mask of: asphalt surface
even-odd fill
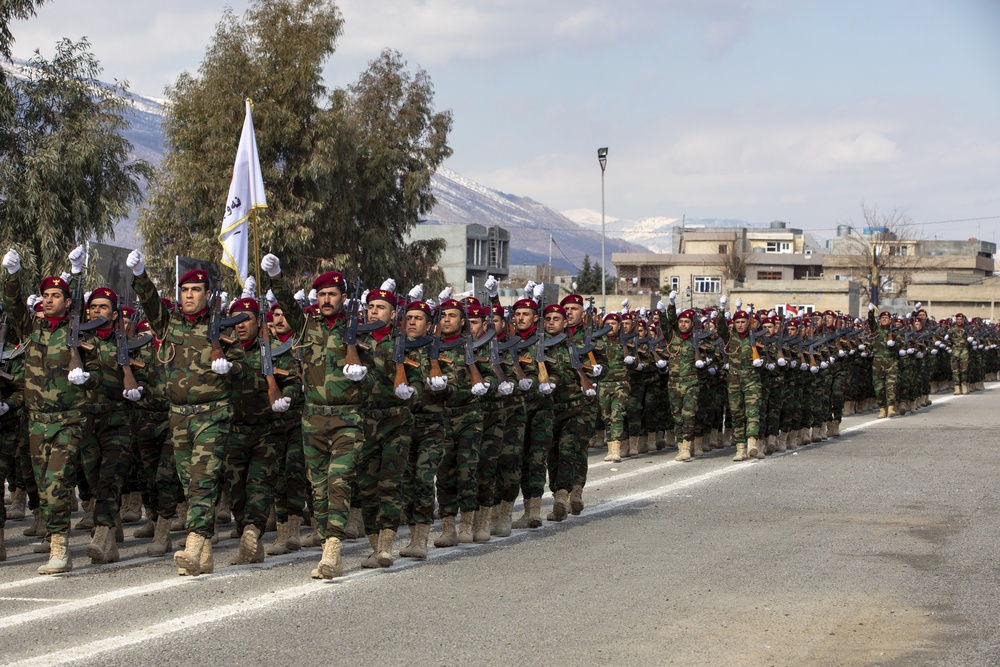
[[[755,462],[732,463],[732,447],[682,465],[669,450],[609,464],[592,449],[584,515],[484,544],[432,550],[426,562],[398,559],[392,568],[373,571],[359,567],[369,548],[359,540],[347,544],[345,577],[328,583],[308,578],[321,553],[316,547],[249,566],[225,566],[238,541],[225,539],[216,546],[216,574],[194,578],[178,577],[170,559],[145,557],[146,540],[126,539],[120,563],[92,567],[85,555],[86,534],[73,532],[74,572],[45,578],[34,573],[45,557],[30,552],[31,538],[20,537],[26,521],[7,523],[8,562],[0,566],[0,663],[17,665],[264,664],[325,665],[1000,665],[1000,566],[998,413],[1000,384],[981,392],[961,397],[936,395],[932,406],[901,418],[875,420],[872,413],[845,419],[841,437]]]

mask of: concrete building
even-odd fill
[[[730,299],[741,298],[744,304],[752,304],[756,310],[774,310],[782,315],[788,312],[799,314],[832,310],[858,318],[861,312],[861,303],[860,286],[858,282],[818,279],[800,280],[751,280],[735,286],[730,292]]]
[[[498,226],[486,227],[478,224],[452,225],[421,224],[414,227],[408,236],[408,241],[419,240],[442,239],[446,242],[446,247],[438,263],[447,281],[458,292],[480,287],[489,275],[494,275],[501,281],[507,278],[509,271],[509,257],[510,237],[508,231]]]

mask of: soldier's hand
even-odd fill
[[[774,363],[772,362],[768,362],[770,363],[767,363],[766,367],[768,371],[774,371],[776,367]]]
[[[307,296],[308,301],[310,304],[314,304],[318,303],[317,290],[314,288],[310,290]]]
[[[787,364],[786,358],[781,357],[777,359],[777,365],[781,367],[785,367]]]
[[[417,301],[421,301],[423,298],[423,284],[418,284],[410,290],[409,295],[410,300]]]
[[[922,304],[921,302],[917,302],[914,307],[914,312],[919,312],[920,308],[921,308]]]
[[[9,405],[5,402],[0,401],[0,416],[1,416],[7,413],[10,409]]]
[[[488,391],[491,386],[487,383],[480,382],[476,384],[472,387],[472,391],[473,395],[480,396],[484,396]]]
[[[127,389],[123,390],[123,397],[127,400],[135,402],[136,401],[141,400],[144,388],[141,386],[135,389]]]
[[[815,374],[819,372],[819,367],[815,366],[809,366],[808,370],[812,373]]]
[[[283,397],[278,399],[272,403],[271,408],[273,412],[286,412],[290,407],[293,400],[289,397]]]
[[[307,299],[304,289],[299,289],[293,296],[294,300],[300,302],[305,302]]]
[[[515,388],[515,384],[509,381],[505,381],[498,385],[498,391],[499,395],[503,396],[507,396],[512,394]]]
[[[821,369],[825,369],[829,367],[829,364],[825,361],[824,361],[820,363],[820,367]]]
[[[431,376],[426,379],[426,384],[431,391],[437,392],[445,390],[447,387],[448,381],[447,376]]]
[[[695,367],[699,369],[700,369],[704,368],[705,364],[704,360],[699,359],[695,361]]]
[[[86,372],[81,369],[73,369],[68,374],[67,378],[69,382],[75,385],[83,385],[90,379],[90,373]]]
[[[351,380],[351,381],[358,382],[364,379],[368,371],[367,367],[362,365],[345,365],[343,372],[344,376]]]
[[[588,389],[581,386],[581,389],[586,396],[591,397],[596,396],[597,393],[596,390],[592,387]]]
[[[534,286],[533,294],[533,298],[536,300],[540,299],[544,293],[544,284],[538,284]]]
[[[666,368],[667,364],[667,362],[665,359],[661,359],[656,361],[656,366],[660,369]]]
[[[42,300],[40,296],[31,293],[27,299],[27,309],[32,310],[36,304]]]
[[[21,268],[20,257],[16,249],[10,248],[4,256],[2,262],[2,266],[12,275],[18,272]]]
[[[453,291],[452,287],[450,285],[445,287],[445,289],[440,292],[438,296],[438,302],[441,303],[451,298]]]
[[[544,395],[550,395],[554,390],[554,385],[549,383],[540,383],[538,389],[539,392]]]
[[[763,359],[759,358],[755,359],[754,359],[752,363],[754,367],[758,368],[762,366],[763,364]]]
[[[86,258],[86,253],[84,245],[78,245],[67,255],[70,262],[72,274],[78,274],[82,273],[83,268]]]
[[[245,282],[245,285],[240,298],[251,298],[255,296],[257,287],[255,278],[249,275]]]
[[[528,391],[532,388],[533,380],[530,378],[526,378],[519,380],[518,385],[519,389],[524,392]]]
[[[602,364],[594,364],[592,368],[592,374],[594,377],[598,377],[602,374],[604,370]]]
[[[874,312],[876,309],[876,307],[874,303],[869,303],[869,308],[868,308],[870,312]]]
[[[727,302],[727,298],[725,295],[721,295],[723,296],[720,296],[719,301],[721,307],[724,307]]]
[[[143,274],[145,270],[143,253],[139,249],[135,249],[127,255],[126,263],[127,267],[132,271],[133,275],[138,277]]]
[[[495,297],[498,295],[499,281],[493,275],[489,275],[485,281],[484,286],[486,290],[489,297]]]
[[[260,259],[260,267],[272,278],[280,275],[281,271],[280,262],[278,257],[271,253],[267,253]]]
[[[665,312],[666,308],[666,304],[661,300],[659,300],[656,305],[656,310],[661,312]]]
[[[676,297],[677,295],[677,290],[673,290],[669,293],[668,300],[671,305],[675,304]]]
[[[536,284],[534,280],[529,280],[526,284],[524,288],[524,293],[526,298],[532,298]]]
[[[891,339],[889,339],[886,344],[887,344],[888,347],[894,347],[895,345],[895,341]]]
[[[622,310],[622,312],[628,312],[630,302],[627,298],[621,302]]]
[[[413,388],[407,384],[400,384],[395,387],[394,392],[397,397],[401,400],[408,400],[412,398],[415,392]]]
[[[636,369],[637,371],[641,371],[645,368],[645,364],[644,364],[640,362],[640,363],[637,364]]]
[[[629,355],[624,358],[624,363],[627,365],[634,365],[636,360],[634,356],[630,355]]]
[[[226,359],[222,358],[213,361],[211,365],[211,369],[215,374],[223,375],[227,374],[232,368],[232,363]]]

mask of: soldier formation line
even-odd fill
[[[252,278],[243,296],[227,305],[206,271],[193,270],[178,278],[179,303],[161,299],[137,249],[127,257],[139,308],[126,307],[110,288],[81,292],[85,253],[81,246],[69,253],[70,273],[44,278],[30,299],[23,299],[18,252],[6,252],[0,344],[0,473],[10,489],[10,509],[0,505],[0,561],[4,561],[6,520],[34,519],[24,534],[39,537],[40,575],[71,571],[70,530],[90,530],[86,553],[94,564],[118,561],[124,523],[147,520],[133,532],[155,557],[173,551],[176,531],[185,533],[172,557],[180,575],[212,573],[217,523],[235,520],[239,549],[230,564],[241,565],[307,547],[323,548],[311,577],[330,580],[343,574],[342,541],[366,536],[372,549],[363,567],[390,567],[396,557],[394,541],[401,524],[409,524],[409,540],[397,557],[426,559],[432,524],[440,516],[441,530],[432,543],[441,549],[542,526],[541,503],[547,484],[555,502],[545,520],[559,522],[584,511],[589,447],[607,448],[606,461],[676,448],[678,461],[690,461],[713,449],[736,446],[734,461],[746,461],[838,436],[842,417],[877,408],[882,419],[927,407],[934,393],[978,391],[1000,371],[998,326],[959,315],[935,322],[919,305],[902,319],[870,307],[866,322],[830,311],[789,318],[744,308],[738,299],[729,315],[724,295],[715,311],[677,310],[674,292],[652,309],[601,314],[577,294],[547,304],[543,287],[529,282],[523,299],[502,308],[492,275],[481,295],[441,293],[435,302],[390,280],[370,292],[334,271],[316,277],[309,296],[284,280],[278,258],[270,253],[259,262],[269,284],[260,302]],[[512,517],[517,497],[523,497],[523,516]],[[79,498],[85,516],[70,525]],[[267,531],[276,530],[274,542],[264,546]]]

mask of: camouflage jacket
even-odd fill
[[[256,337],[252,342],[241,346],[250,372],[247,377],[233,383],[233,423],[244,425],[260,425],[265,424],[278,414],[272,411],[268,394],[268,382],[260,370],[261,360],[259,341]]]
[[[158,341],[153,340],[141,348],[135,356],[142,366],[133,363],[133,372],[137,381],[143,388],[143,397],[136,404],[139,409],[148,411],[161,412],[169,409],[170,403],[166,396],[165,373],[165,366],[157,360]]]
[[[416,393],[408,403],[412,414],[419,415],[440,414],[443,410],[446,395],[444,391],[438,392],[430,391],[425,384],[425,379],[430,377],[431,373],[428,345],[424,347],[408,350],[406,355],[407,359],[407,377],[411,387],[415,389]]]
[[[288,412],[283,413],[287,416],[290,412],[301,410],[304,403],[303,385],[300,375],[301,366],[300,362],[296,357],[297,350],[290,350],[282,354],[272,357],[275,370],[275,376],[283,396],[292,399],[292,403]],[[272,347],[278,347],[278,340],[272,337]],[[299,415],[294,415],[297,420]]]
[[[601,377],[601,381],[619,382],[628,380],[628,368],[624,362],[625,352],[616,335],[610,332],[595,341],[595,355],[599,364],[604,365],[605,371]]]
[[[749,331],[742,336],[732,331],[727,323],[724,313],[720,311],[716,316],[716,329],[719,333],[725,345],[725,350],[730,363],[729,371],[733,373],[746,374],[759,372],[753,364],[753,347]]]
[[[869,328],[871,333],[871,342],[873,355],[876,360],[887,361],[896,361],[898,358],[898,343],[890,327],[883,327],[878,323],[876,315],[873,310],[869,310],[868,319]],[[894,344],[890,346],[888,343],[891,339]]]
[[[72,356],[68,345],[69,321],[64,319],[53,328],[46,319],[36,317],[30,313],[21,298],[14,276],[8,276],[4,285],[4,307],[9,316],[9,321],[26,347],[23,358],[24,370],[24,403],[27,410],[47,413],[80,410],[84,409],[92,400],[92,392],[101,382],[101,375],[98,361],[95,354],[81,344],[79,351],[84,371],[91,373],[88,381],[82,385],[75,385],[69,382],[67,377]]]
[[[953,350],[962,351],[967,350],[970,346],[968,339],[972,335],[963,327],[954,325],[947,330],[948,343]]]
[[[132,402],[124,398],[124,373],[117,359],[117,342],[113,331],[109,330],[105,333],[95,332],[95,335],[88,337],[87,341],[95,347],[93,351],[101,370],[101,382],[94,390],[92,408],[97,411],[103,411],[116,408],[132,407]]]
[[[667,311],[667,316],[664,334],[667,348],[669,372],[672,378],[681,381],[687,381],[698,380],[698,371],[695,362],[699,355],[694,338],[695,330],[690,331],[687,335],[682,335],[678,327],[676,305],[670,304]]]
[[[246,363],[242,348],[237,341],[220,341],[227,359],[233,364],[229,373],[222,375],[212,372],[211,345],[208,336],[210,313],[206,312],[192,319],[182,313],[172,312],[162,303],[153,282],[144,273],[133,279],[133,287],[146,314],[154,335],[162,342],[157,351],[157,361],[163,365],[164,386],[167,399],[173,405],[198,405],[228,400],[232,398],[232,386],[249,378],[251,370]]]
[[[550,377],[550,383],[555,383],[555,389],[552,395],[556,404],[562,404],[579,400],[584,397],[579,376],[572,367],[569,347],[563,343],[548,349],[548,370]]]
[[[445,406],[450,408],[470,406],[476,404],[480,401],[480,397],[472,394],[472,382],[470,369],[464,363],[464,348],[460,346],[449,350],[442,350],[439,356],[439,361],[442,373],[448,377],[448,386],[446,391]],[[490,386],[490,391],[496,391],[496,385]]]
[[[4,430],[19,420],[24,404],[24,366],[23,360],[20,355],[5,361],[2,371],[11,377],[7,379],[0,373],[0,401],[6,403],[10,409],[5,415],[0,416],[0,430]]]
[[[425,388],[419,366],[415,367],[404,363],[407,384],[415,391],[410,400],[403,401],[395,395],[395,383],[396,365],[393,358],[396,337],[391,333],[387,333],[380,341],[373,333],[367,337],[366,343],[369,347],[373,362],[369,369],[368,375],[371,379],[371,388],[366,398],[365,407],[370,409],[379,410],[402,406],[409,407],[420,401],[421,395]]]

